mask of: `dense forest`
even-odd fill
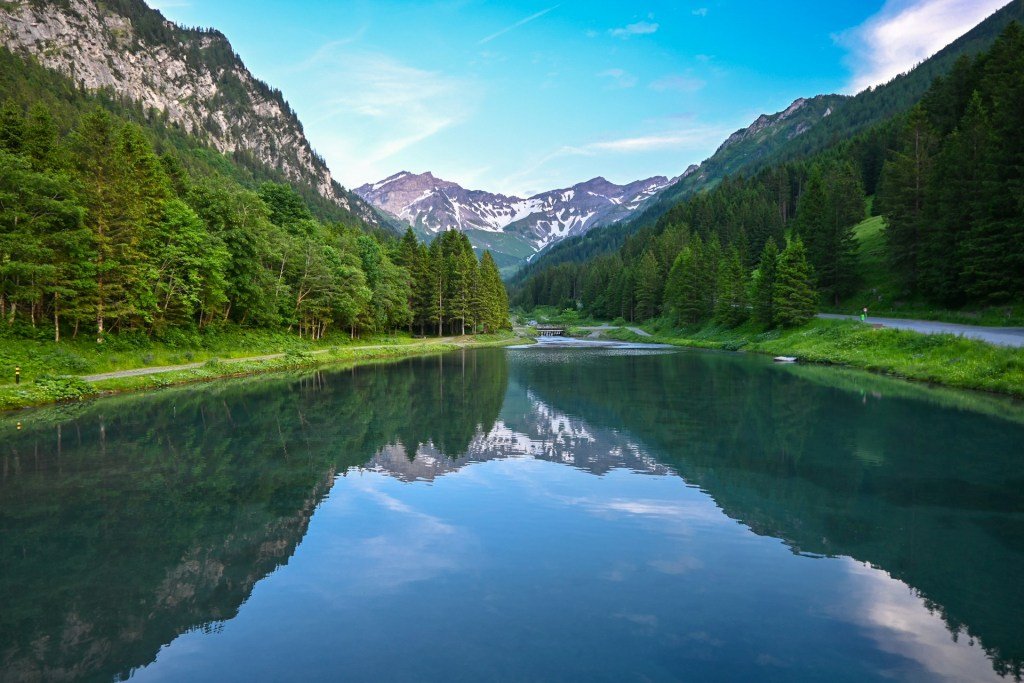
[[[332,329],[345,329],[350,335],[406,329],[432,333],[490,331],[507,326],[507,295],[489,253],[478,262],[464,234],[444,234],[428,248],[408,233],[402,241],[364,231],[355,225],[318,220],[291,186],[268,181],[249,189],[220,173],[190,174],[170,145],[159,155],[145,129],[96,105],[79,115],[61,110],[57,116],[45,100],[28,104],[10,98],[0,109],[0,313],[5,334],[66,336],[132,333],[160,337],[171,330],[196,329],[228,323],[267,328],[286,328],[316,340]],[[69,122],[63,131],[56,121]]]
[[[885,217],[886,259],[905,294],[944,306],[993,305],[1024,298],[1024,139],[1024,30],[1012,22],[986,51],[974,57],[962,55],[947,74],[936,78],[915,107],[817,153],[771,166],[749,176],[735,176],[672,207],[653,224],[625,236],[618,250],[535,270],[514,286],[513,303],[528,308],[541,304],[582,308],[593,316],[641,321],[664,315],[676,324],[710,321],[733,326],[752,318],[767,325],[795,325],[811,316],[820,301],[837,304],[856,289],[861,278],[854,228],[871,210]]]

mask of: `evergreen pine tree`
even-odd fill
[[[679,323],[683,321],[680,308],[684,293],[687,262],[690,252],[688,247],[684,247],[676,257],[669,271],[663,295],[664,309],[674,323]]]
[[[1024,137],[1021,133],[1021,123],[1024,119],[1024,28],[1016,22],[1009,25],[995,42],[984,60],[982,90],[990,101],[991,153],[987,156],[991,164],[991,174],[983,184],[978,214],[965,240],[963,273],[967,290],[974,300],[997,303],[1019,300],[1024,294],[1024,174]]]
[[[407,303],[410,313],[408,320],[408,330],[411,335],[413,326],[417,319],[417,294],[420,286],[417,280],[420,276],[419,251],[419,242],[411,227],[406,230],[395,251],[393,260],[396,265],[404,269],[406,282],[409,292]]]
[[[707,242],[699,260],[694,264],[699,270],[696,285],[699,292],[701,304],[701,320],[710,320],[714,315],[717,306],[719,267],[722,259],[722,247],[718,236],[715,232]]]
[[[641,321],[653,318],[658,312],[663,285],[661,280],[657,262],[651,250],[645,250],[637,265],[636,276],[636,318]]]
[[[932,182],[927,191],[926,223],[929,227],[922,234],[918,268],[920,289],[930,299],[952,306],[961,305],[966,301],[965,281],[978,282],[985,278],[988,259],[976,260],[976,256],[965,243],[973,226],[984,217],[985,208],[983,198],[985,184],[990,181],[991,129],[980,95],[975,92],[956,130],[944,141],[941,152],[936,159]]]
[[[903,281],[908,291],[915,291],[918,285],[920,253],[928,222],[926,213],[927,195],[937,144],[935,134],[928,121],[926,112],[919,106],[912,111],[901,135],[899,148],[883,166],[878,201],[880,210],[886,219],[885,233],[889,258],[893,270]]]
[[[489,251],[485,251],[481,259],[479,288],[482,294],[481,322],[486,333],[493,333],[508,326],[509,312],[507,294],[496,264]]]
[[[673,273],[670,277],[671,281],[672,300],[671,305],[676,317],[680,322],[691,324],[704,321],[708,318],[705,291],[708,286],[705,264],[706,250],[699,235],[693,238],[677,259],[673,267]]]
[[[25,117],[22,108],[12,99],[7,99],[0,109],[0,149],[19,156],[22,152],[23,139],[25,126]]]
[[[426,268],[428,276],[425,281],[423,293],[426,303],[423,310],[424,316],[430,328],[436,327],[436,336],[443,336],[444,332],[443,328],[445,318],[448,312],[448,304],[446,298],[447,290],[445,256],[442,247],[442,239],[446,233],[441,233],[431,243],[429,249]]]
[[[797,231],[806,245],[807,258],[814,269],[820,289],[838,304],[840,297],[852,290],[857,281],[857,244],[853,228],[865,217],[864,191],[850,162],[830,162],[814,166],[798,204],[796,220]]]
[[[806,253],[801,239],[797,237],[789,243],[779,256],[773,302],[774,322],[785,327],[791,327],[803,324],[814,316],[816,309],[816,296],[813,285],[813,273],[806,257]]]
[[[767,241],[762,251],[758,267],[753,276],[752,295],[753,319],[760,324],[769,326],[774,324],[775,319],[774,306],[774,294],[777,277],[777,263],[779,254],[777,245],[774,239]]]
[[[715,318],[719,323],[729,327],[734,327],[745,321],[749,316],[746,278],[738,250],[734,246],[723,256],[718,269],[718,291],[716,299]]]

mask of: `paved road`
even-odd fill
[[[157,366],[140,368],[104,373],[82,376],[81,379],[90,382],[94,382],[109,379],[156,374],[200,368],[205,365],[205,361],[192,363],[167,366]],[[251,361],[270,360],[285,357],[284,353],[262,355],[237,358],[219,359],[223,363],[237,363]],[[415,342],[404,346],[414,346],[426,344],[445,343],[458,343],[458,337],[443,337],[419,342]],[[374,345],[347,347],[337,347],[346,350],[360,350],[380,348],[393,345],[378,344]],[[320,349],[309,352],[311,354],[321,354],[334,349]]]
[[[968,338],[980,340],[996,345],[1015,347],[1024,347],[1024,328],[1018,327],[987,327],[932,321],[888,318],[869,316],[867,322],[873,324],[880,324],[886,327],[915,331],[926,334],[938,334],[942,333],[958,335]],[[833,319],[845,319],[858,320],[859,316],[854,316],[831,314],[819,314],[818,318]]]

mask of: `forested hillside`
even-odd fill
[[[488,253],[478,262],[465,238],[455,234],[436,241],[429,251],[409,234],[402,243],[323,201],[311,207],[282,177],[244,154],[223,155],[147,110],[103,92],[87,93],[62,76],[3,51],[0,55],[0,317],[0,334],[57,339],[84,335],[101,341],[112,333],[164,338],[226,324],[291,331],[315,339],[336,328],[351,335],[418,328],[425,332],[493,330],[507,325],[507,299],[496,268]]]
[[[995,38],[1013,21],[1024,22],[1024,0],[1014,0],[955,41],[913,69],[880,86],[865,90],[853,97],[829,96],[797,101],[786,110],[775,115],[761,117],[748,128],[736,132],[707,160],[686,172],[682,179],[655,198],[640,215],[626,222],[566,240],[541,254],[511,281],[517,283],[548,267],[569,262],[579,262],[601,253],[609,253],[620,247],[626,236],[654,225],[674,206],[696,193],[710,189],[730,175],[751,175],[770,167],[807,158],[906,112],[920,100],[935,78],[949,72],[958,59],[965,56],[973,58],[990,47]],[[873,194],[875,181],[889,144],[881,136],[874,136],[875,148],[863,152],[874,169],[865,180],[868,192]],[[794,110],[795,105],[809,103]]]
[[[326,164],[305,137],[303,126],[280,91],[254,77],[223,34],[212,28],[186,28],[170,22],[142,0],[63,0],[59,2],[17,0],[0,4],[0,44],[19,57],[62,75],[84,91],[107,94],[133,103],[151,122],[181,130],[218,152],[230,155],[236,163],[261,175],[267,168],[294,186],[318,212],[379,225],[383,218],[370,206],[334,181]]]
[[[771,166],[748,177],[737,176],[674,206],[654,224],[627,236],[616,251],[535,271],[514,289],[514,303],[528,308],[541,303],[575,307],[578,301],[592,315],[637,321],[665,315],[679,324],[712,320],[732,326],[751,316],[765,324],[795,324],[810,316],[817,301],[837,303],[856,289],[862,277],[853,227],[865,218],[869,195],[878,195],[873,208],[885,217],[885,247],[889,270],[900,280],[903,293],[945,306],[986,305],[1020,301],[1024,295],[1024,109],[1024,30],[1012,22],[984,54],[960,57],[947,74],[936,79],[910,112],[889,118],[851,138],[811,155]],[[779,310],[781,304],[798,310]]]

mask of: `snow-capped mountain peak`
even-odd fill
[[[478,190],[468,190],[453,182],[441,179],[428,172],[418,174],[402,171],[377,182],[356,188],[355,193],[380,209],[408,223],[422,233],[429,235],[452,229],[467,232],[476,245],[523,258],[569,236],[582,234],[595,227],[606,225],[628,218],[656,194],[673,182],[662,175],[622,185],[615,184],[599,176],[568,188],[562,188],[523,198]],[[493,245],[498,234],[512,238],[513,244],[498,248]]]

